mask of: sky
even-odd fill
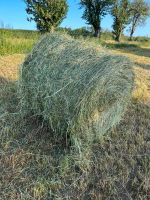
[[[24,2],[24,0],[0,0],[0,27],[4,26],[7,27],[11,27],[15,29],[25,29],[34,30],[36,29],[36,25],[33,21],[28,23],[27,19],[27,15],[25,10],[26,6]],[[69,10],[67,16],[64,20],[61,25],[63,27],[69,27],[73,29],[88,26],[85,21],[81,18],[82,16],[83,10],[79,9],[79,1],[81,0],[68,0],[69,8]],[[135,33],[135,36],[149,36],[150,38],[150,16],[145,23],[147,24],[141,27],[138,27]],[[113,21],[112,16],[108,15],[103,18],[101,26],[104,29],[112,30],[112,25]],[[125,33],[127,35],[130,33],[126,30]],[[150,3],[150,0],[146,1]]]

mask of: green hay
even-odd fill
[[[85,141],[92,142],[104,134],[121,120],[130,99],[133,82],[133,76],[131,68],[132,65],[127,58],[120,56],[115,56],[110,54],[104,50],[99,51],[83,42],[75,40],[68,36],[54,33],[44,36],[41,40],[35,47],[30,55],[26,59],[22,66],[20,82],[21,101],[22,111],[24,113],[33,113],[34,115],[41,116],[47,121],[55,133],[63,135],[69,134],[75,143],[79,145],[81,141]]]

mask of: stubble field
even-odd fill
[[[0,173],[0,199],[21,200],[33,199],[37,200],[60,199],[125,199],[134,199],[145,200],[150,198],[150,105],[150,44],[136,43],[136,45],[128,42],[126,46],[116,44],[110,40],[104,43],[108,49],[116,54],[122,54],[128,57],[133,61],[134,79],[134,86],[131,103],[128,108],[127,112],[119,125],[116,127],[100,141],[93,146],[93,150],[91,154],[85,152],[85,160],[77,160],[76,155],[64,148],[63,142],[58,140],[56,145],[45,126],[35,119],[27,119],[22,122],[18,115],[18,105],[19,101],[16,92],[17,83],[20,66],[26,55],[25,53],[8,55],[1,55],[0,58]],[[89,155],[91,159],[89,165]],[[79,165],[81,169],[76,169]]]

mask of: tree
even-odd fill
[[[145,22],[147,18],[150,14],[150,6],[143,0],[134,0],[131,2],[130,9],[130,20],[131,24],[130,29],[130,40],[132,40],[133,36],[134,33],[137,27],[138,26],[143,25]]]
[[[94,35],[95,37],[99,37],[100,36],[101,28],[101,23],[102,17],[104,17],[109,11],[110,7],[112,3],[112,0],[80,0],[81,9],[82,8],[84,8],[84,12],[82,18],[86,20],[87,22],[87,24],[92,25],[92,26],[94,30]]]
[[[36,22],[37,28],[39,31],[44,32],[49,32],[55,29],[63,20],[66,16],[68,10],[68,6],[66,0],[25,0],[26,5],[27,5],[26,11],[29,15],[33,15],[29,18],[28,19],[29,21],[33,20]]]
[[[114,19],[113,26],[113,32],[115,39],[115,40],[119,42],[121,38],[121,35],[124,29],[129,22],[129,1],[127,0],[114,0],[114,2],[112,10],[112,15]]]

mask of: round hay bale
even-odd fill
[[[21,102],[23,110],[29,112],[29,111],[38,116],[42,116],[46,120],[47,120],[51,128],[58,134],[66,135],[66,132],[70,134],[71,138],[78,142],[82,140],[91,141],[104,134],[111,128],[119,122],[126,109],[128,103],[130,99],[133,82],[132,65],[130,61],[125,57],[114,55],[112,55],[104,50],[99,51],[84,42],[78,41],[66,35],[61,35],[57,33],[45,35],[34,48],[31,54],[26,59],[22,66],[20,82],[21,96]]]

